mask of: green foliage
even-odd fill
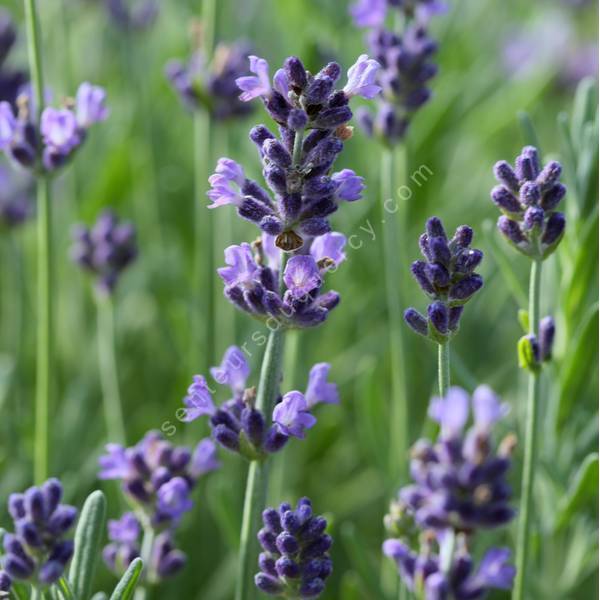
[[[136,558],[130,565],[110,596],[110,600],[132,600],[134,596],[137,585],[143,570],[143,562],[140,558]]]

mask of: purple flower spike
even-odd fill
[[[331,178],[336,185],[335,198],[338,200],[350,201],[350,202],[358,200],[362,198],[362,193],[365,188],[364,182],[364,178],[356,175],[355,172],[350,169],[343,169],[342,171],[333,174]]]
[[[259,269],[255,262],[250,245],[245,243],[239,246],[229,246],[225,251],[225,261],[228,266],[216,270],[227,286],[248,284],[255,279],[259,271]]]
[[[239,97],[242,101],[246,102],[258,97],[266,97],[270,95],[271,91],[271,85],[269,77],[269,66],[266,60],[253,55],[249,55],[250,71],[257,76],[246,76],[236,79],[236,84],[242,92]]]
[[[332,232],[316,238],[311,245],[310,253],[317,263],[327,258],[334,262],[335,267],[339,266],[346,259],[346,255],[343,249],[346,244],[346,238],[342,233]]]
[[[81,84],[77,92],[76,101],[76,114],[77,122],[80,127],[87,128],[96,123],[106,120],[109,115],[109,111],[105,104],[106,100],[106,91],[102,88],[86,82]]]
[[[281,402],[276,405],[273,412],[273,420],[278,426],[280,431],[286,435],[303,439],[305,436],[305,429],[311,429],[316,423],[316,418],[308,412],[309,408],[307,401],[303,394],[297,391],[293,391],[285,394]]]
[[[311,256],[301,256],[293,256],[288,262],[284,272],[284,283],[294,298],[300,299],[306,296],[311,292],[321,286],[322,280],[315,259]]]
[[[220,366],[211,368],[211,374],[214,380],[221,385],[228,385],[234,394],[239,394],[244,391],[246,382],[250,372],[250,368],[245,356],[241,349],[236,346],[230,346],[226,351]]]
[[[193,378],[193,382],[188,388],[188,394],[184,398],[184,403],[187,407],[183,421],[190,422],[203,415],[212,415],[216,410],[213,402],[211,393],[204,377],[196,374]]]
[[[375,83],[378,71],[381,67],[377,60],[369,59],[368,55],[364,54],[359,57],[357,61],[348,71],[348,81],[343,91],[349,97],[360,96],[366,99],[372,99],[383,89]]]
[[[317,363],[312,368],[309,374],[309,378],[305,396],[308,408],[312,409],[316,404],[321,403],[338,404],[340,400],[337,385],[327,381],[328,376],[332,365],[325,363]]]

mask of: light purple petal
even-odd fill
[[[255,263],[251,247],[248,243],[242,243],[240,246],[234,245],[224,249],[225,261],[228,266],[217,269],[218,274],[228,286],[235,285],[243,285],[251,283],[258,275],[259,271],[259,266]]]
[[[338,200],[350,201],[351,202],[361,199],[363,190],[365,189],[364,178],[359,176],[351,169],[344,169],[341,171],[333,174],[331,178],[334,183],[337,184],[337,188],[335,192],[335,198]]]
[[[107,454],[100,456],[99,461],[100,471],[98,475],[98,479],[126,479],[129,475],[131,471],[130,463],[127,457],[126,450],[122,445],[112,443],[105,446]]]
[[[95,123],[103,121],[109,116],[109,111],[105,104],[106,98],[106,92],[102,87],[94,86],[86,81],[79,86],[76,97],[76,114],[77,122],[80,127],[88,128]]]
[[[190,489],[186,480],[181,477],[174,477],[162,485],[157,492],[157,501],[158,509],[172,518],[177,519],[185,512],[189,511],[194,506],[189,496]]]
[[[273,420],[279,427],[280,431],[286,435],[300,438],[304,438],[305,430],[313,427],[316,422],[316,418],[308,412],[308,404],[303,394],[297,391],[291,391],[284,395],[282,401],[275,406],[273,413]]]
[[[309,378],[305,396],[307,403],[309,409],[320,403],[338,404],[340,400],[337,385],[327,381],[331,365],[327,363],[317,363],[312,368],[309,374]]]
[[[505,403],[501,403],[499,398],[492,390],[489,386],[481,385],[474,391],[472,400],[475,424],[480,428],[487,430],[498,421],[507,415],[510,410],[510,406]]]
[[[478,570],[474,578],[477,583],[486,587],[492,587],[502,589],[511,589],[516,571],[514,566],[507,563],[510,557],[510,550],[505,548],[491,548],[484,556],[481,562]]]
[[[315,289],[320,287],[322,283],[322,279],[316,262],[312,256],[302,255],[298,256],[293,256],[287,263],[284,273],[284,281],[287,288],[295,299],[302,298]]]
[[[11,106],[8,102],[0,102],[0,150],[6,150],[10,145],[18,130],[18,123]]]
[[[359,27],[377,28],[384,24],[387,10],[387,0],[359,0],[350,7],[350,13],[356,25]]]
[[[244,391],[246,382],[250,372],[250,368],[245,355],[239,347],[235,346],[230,346],[226,351],[220,366],[211,368],[210,371],[214,380],[221,385],[228,385],[234,393],[241,393]]]
[[[239,96],[241,101],[249,101],[260,96],[268,96],[271,91],[271,86],[269,78],[269,66],[266,60],[253,55],[249,56],[250,67],[250,71],[257,76],[245,76],[236,79],[236,84],[243,93]]]
[[[273,79],[274,87],[284,98],[288,99],[289,87],[289,80],[287,75],[284,69],[279,69],[275,74]]]
[[[348,71],[348,81],[343,90],[346,95],[350,97],[358,95],[366,99],[372,99],[381,91],[381,87],[375,84],[377,74],[380,68],[380,64],[375,59],[369,59],[368,55],[364,54],[359,57],[357,61]]]
[[[242,166],[232,159],[225,157],[221,157],[218,161],[215,171],[216,173],[224,176],[227,180],[235,182],[240,188],[244,183],[246,178],[245,177],[244,170]]]
[[[263,232],[261,238],[262,248],[267,260],[268,267],[274,270],[279,270],[281,262],[281,250],[275,245],[276,237],[278,236],[271,235]]]
[[[70,151],[81,142],[81,138],[78,132],[75,114],[70,109],[57,109],[50,107],[46,107],[42,113],[40,126],[40,130],[46,144],[56,150],[66,153]]]
[[[121,518],[117,520],[108,520],[108,535],[110,540],[113,541],[129,544],[135,544],[137,541],[141,531],[140,525],[135,515],[131,511],[123,514]]]
[[[244,169],[235,161],[225,157],[223,157],[218,160],[215,173],[210,176],[208,180],[212,188],[207,192],[207,196],[211,199],[212,203],[207,206],[211,209],[230,204],[237,206],[241,204],[243,197],[240,189],[245,181]]]
[[[184,422],[190,422],[202,416],[214,414],[216,409],[211,394],[204,377],[196,374],[193,378],[193,382],[188,388],[188,394],[184,397],[183,401],[186,407],[184,416],[181,420]]]
[[[440,424],[442,433],[445,437],[452,437],[461,433],[463,428],[467,421],[469,413],[469,395],[462,388],[456,387],[451,387],[444,398],[435,397],[432,401],[429,408],[429,416]]]
[[[317,262],[325,258],[329,258],[334,261],[336,267],[346,259],[346,255],[343,250],[347,240],[343,234],[336,232],[331,232],[318,237],[313,240],[310,249],[310,254]]]
[[[199,442],[194,451],[190,467],[190,473],[192,477],[197,478],[207,473],[220,468],[221,464],[218,458],[216,444],[209,438],[205,438]]]

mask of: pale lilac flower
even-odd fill
[[[448,392],[444,398],[437,397],[433,399],[430,405],[428,414],[434,420],[440,424],[442,436],[447,437],[453,437],[461,433],[467,421],[469,413],[469,396],[467,392],[459,387],[454,386],[449,388]]]
[[[316,423],[316,418],[308,412],[309,408],[307,401],[303,394],[297,391],[293,391],[285,394],[281,402],[276,405],[273,412],[273,421],[279,426],[279,430],[284,434],[288,436],[293,436],[301,439],[305,437],[305,429],[311,429]]]
[[[98,476],[101,479],[126,479],[131,473],[131,467],[130,462],[126,454],[126,450],[122,445],[111,443],[106,446],[107,454],[100,457],[99,461],[100,469]]]
[[[190,489],[188,484],[183,477],[174,477],[159,488],[157,492],[158,510],[164,514],[175,520],[179,518],[193,507],[193,503],[189,496]]]
[[[238,206],[242,203],[243,197],[240,188],[244,185],[245,179],[243,168],[237,163],[231,159],[227,158],[220,158],[217,164],[216,171],[209,179],[211,187],[207,195],[213,202],[207,208],[214,208],[225,205],[232,204]]]
[[[363,190],[365,189],[364,178],[357,175],[352,169],[344,169],[341,171],[333,174],[331,178],[336,185],[335,197],[337,200],[354,201],[361,199]]]
[[[18,123],[11,106],[8,102],[0,102],[0,150],[4,151],[9,147],[18,130]]]
[[[184,416],[181,420],[184,422],[191,422],[203,415],[213,415],[216,409],[208,386],[204,377],[200,375],[194,375],[192,384],[188,387],[187,394],[183,400],[186,407]]]
[[[68,109],[57,109],[49,107],[42,112],[40,128],[45,144],[55,150],[65,154],[69,152],[80,143],[81,139],[74,113]]]
[[[359,56],[357,61],[348,71],[348,81],[343,90],[346,95],[350,97],[358,95],[366,99],[372,99],[381,91],[381,87],[375,83],[380,65],[376,60],[369,59],[368,55],[364,54]]]
[[[350,13],[354,20],[355,24],[359,27],[377,28],[383,25],[386,16],[388,5],[387,0],[359,0],[350,7]]]
[[[332,259],[336,267],[346,259],[346,255],[343,249],[347,241],[345,236],[338,232],[331,232],[315,238],[311,244],[310,251],[311,256],[318,262],[326,258]]]
[[[285,98],[287,98],[289,92],[290,86],[288,75],[284,69],[279,69],[275,74],[273,80],[274,88]]]
[[[105,104],[106,98],[106,91],[102,88],[84,81],[80,86],[77,92],[76,99],[76,114],[77,122],[80,127],[87,128],[94,124],[105,120],[109,115],[109,111]]]
[[[207,473],[220,468],[221,464],[217,456],[217,449],[215,444],[210,438],[205,438],[198,443],[194,451],[190,465],[190,473],[192,476],[197,478]]]
[[[498,397],[489,386],[481,385],[476,388],[473,394],[472,400],[475,423],[478,429],[485,431],[489,431],[495,423],[505,417],[510,410],[510,406],[506,403],[501,403]]]
[[[277,236],[271,235],[263,232],[261,236],[262,248],[264,254],[267,259],[268,267],[273,270],[278,270],[281,263],[281,250],[276,246],[275,242]]]
[[[337,385],[327,380],[331,367],[331,365],[323,362],[315,364],[312,368],[309,374],[309,378],[305,396],[308,408],[312,409],[316,404],[321,403],[338,404],[340,400]]]
[[[269,66],[266,60],[250,54],[249,58],[250,66],[250,71],[257,76],[246,76],[236,79],[236,83],[241,91],[240,100],[245,102],[261,96],[268,96],[271,92],[271,85],[269,77]]]
[[[259,272],[259,268],[254,260],[251,247],[248,243],[242,243],[240,246],[234,245],[230,246],[225,249],[225,261],[228,266],[217,269],[218,274],[223,280],[227,286],[249,284],[256,278]]]
[[[226,351],[220,366],[211,368],[210,371],[214,380],[221,385],[228,385],[234,394],[238,394],[243,393],[247,379],[250,373],[250,367],[242,350],[235,346],[230,346]]]
[[[284,281],[287,288],[294,298],[300,298],[304,297],[312,291],[320,287],[322,283],[322,279],[317,265],[315,259],[311,256],[299,255],[301,256],[293,256],[287,263],[284,273]]]
[[[140,534],[141,528],[136,516],[131,511],[123,514],[121,518],[117,520],[112,519],[108,521],[108,534],[110,539],[114,541],[128,544],[132,544],[136,542]]]

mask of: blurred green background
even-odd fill
[[[522,434],[526,382],[517,365],[515,344],[521,333],[516,311],[525,307],[529,262],[509,249],[494,228],[497,212],[489,198],[494,161],[513,158],[531,137],[519,124],[518,111],[528,111],[544,157],[563,160],[570,192],[563,206],[569,219],[566,239],[544,268],[542,314],[554,314],[558,327],[555,360],[545,374],[540,459],[535,492],[532,598],[588,599],[597,596],[597,541],[598,241],[596,99],[587,107],[575,90],[584,67],[595,60],[598,15],[595,5],[546,0],[458,1],[432,24],[432,35],[440,41],[433,100],[418,114],[410,131],[408,146],[410,172],[425,164],[433,173],[421,187],[413,184],[403,249],[411,261],[418,257],[418,236],[428,215],[441,216],[449,230],[465,222],[475,229],[474,247],[483,249],[485,287],[468,306],[452,348],[452,382],[471,390],[480,383],[490,384],[513,408],[505,428]],[[139,226],[140,258],[119,283],[116,299],[119,369],[129,444],[168,421],[178,426],[173,441],[191,443],[208,433],[202,424],[177,424],[175,414],[193,374],[216,362],[229,344],[248,342],[261,326],[236,312],[222,297],[217,275],[204,282],[202,302],[192,306],[193,204],[207,201],[193,195],[194,168],[205,178],[223,153],[243,164],[250,176],[260,178],[260,163],[246,132],[256,123],[271,124],[261,108],[242,122],[214,125],[209,164],[194,165],[192,120],[163,76],[166,61],[190,54],[190,19],[200,16],[200,2],[162,2],[157,22],[146,31],[124,33],[109,22],[101,0],[40,2],[46,82],[57,98],[72,94],[84,79],[107,88],[111,117],[95,129],[74,162],[54,183],[54,224],[56,256],[56,385],[51,428],[51,473],[64,479],[69,501],[80,502],[96,485],[96,462],[106,440],[97,367],[95,309],[90,281],[69,261],[70,227],[77,221],[91,223],[102,208],[109,205]],[[366,178],[366,198],[333,216],[334,228],[363,242],[327,284],[342,294],[342,303],[322,328],[302,332],[287,355],[284,387],[304,389],[310,365],[320,361],[332,362],[332,377],[341,387],[342,405],[319,409],[319,423],[304,442],[292,442],[278,459],[271,487],[273,503],[310,495],[317,511],[332,519],[334,573],[323,598],[385,599],[394,597],[396,574],[381,556],[382,518],[401,480],[390,435],[391,371],[383,275],[379,182],[380,147],[357,130],[336,165],[351,168]],[[2,233],[0,364],[0,500],[31,483],[35,323],[35,229],[31,221],[18,230]],[[290,54],[301,56],[311,71],[334,58],[347,69],[364,49],[363,32],[354,28],[342,0],[220,0],[217,7],[217,41],[248,40],[275,68]],[[231,599],[246,468],[238,457],[222,454],[223,468],[200,482],[195,510],[186,516],[179,540],[189,556],[188,568],[154,595],[159,599]],[[410,392],[410,442],[430,431],[423,416],[436,385],[436,361],[434,345],[407,332],[407,385]],[[227,244],[254,239],[257,229],[224,211],[205,211],[205,227],[214,228],[214,252],[219,266]],[[217,309],[215,349],[190,338],[190,312],[201,311],[204,325],[208,321],[206,292],[215,288]],[[11,0],[6,5],[21,28],[11,66],[27,66],[21,3]],[[423,310],[425,299],[399,260],[405,302]],[[514,546],[516,527],[480,538],[482,546],[495,542]],[[107,589],[114,579],[103,566],[98,573],[97,589]],[[120,510],[115,487],[108,485],[110,517]],[[518,451],[513,478],[517,503],[521,455]],[[256,384],[261,350],[256,346],[251,360]],[[189,365],[192,342],[201,364]],[[204,247],[202,262],[209,265],[211,249]],[[374,227],[375,240],[360,227]]]

